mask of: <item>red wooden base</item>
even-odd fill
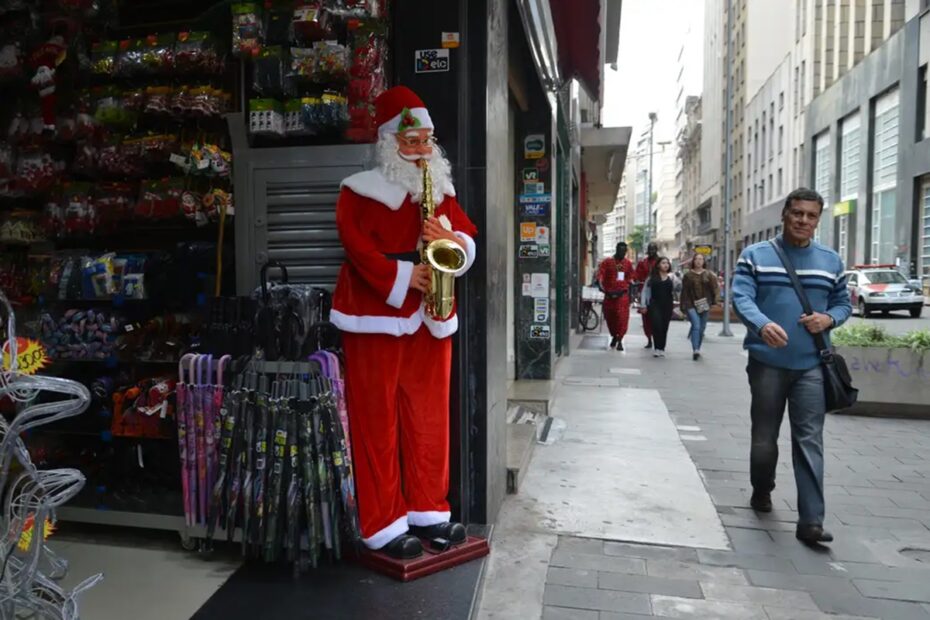
[[[488,555],[490,551],[488,542],[485,538],[469,537],[467,541],[446,551],[438,553],[431,553],[428,549],[428,541],[424,541],[424,552],[421,557],[410,560],[401,560],[395,559],[382,552],[377,551],[363,550],[358,557],[359,563],[372,570],[403,582],[409,582],[457,566],[478,558]]]

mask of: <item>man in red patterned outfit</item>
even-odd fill
[[[631,261],[626,258],[628,245],[624,242],[618,242],[614,256],[606,258],[600,263],[598,271],[598,280],[605,295],[604,306],[604,314],[612,339],[609,348],[616,348],[619,352],[624,350],[622,342],[627,332],[629,320],[630,298],[629,292],[633,279],[633,267]]]
[[[432,121],[422,101],[406,87],[392,88],[376,100],[376,114],[379,127],[378,167],[344,179],[337,206],[337,227],[347,255],[335,289],[331,321],[343,331],[347,398],[363,542],[369,549],[382,549],[394,557],[408,559],[422,554],[421,538],[445,538],[454,544],[466,541],[464,526],[451,522],[447,498],[449,482],[449,387],[451,367],[451,336],[459,327],[455,312],[445,321],[434,320],[424,310],[423,294],[431,289],[430,267],[420,263],[419,248],[435,239],[448,239],[458,244],[467,254],[466,270],[475,260],[477,230],[458,204],[451,178],[451,166],[434,145]],[[423,181],[420,159],[427,160],[432,175],[436,217],[423,223],[421,212]]]
[[[641,287],[645,285],[658,259],[658,246],[654,243],[650,243],[647,247],[647,256],[638,263],[636,270],[636,280]],[[652,348],[652,325],[643,307],[639,310],[642,315],[644,333],[647,338],[646,350]]]

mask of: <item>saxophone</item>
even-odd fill
[[[427,244],[421,244],[421,262],[431,267],[431,291],[424,296],[427,316],[435,320],[444,321],[453,313],[455,300],[455,276],[463,271],[467,261],[466,253],[457,243],[446,239],[438,239]],[[419,164],[422,169],[423,179],[423,194],[421,204],[421,209],[424,223],[430,218],[435,216],[435,203],[433,195],[433,185],[428,163],[425,159],[421,159]]]

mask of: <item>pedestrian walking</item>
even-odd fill
[[[649,321],[654,342],[654,357],[665,357],[665,351],[668,331],[674,309],[674,279],[671,273],[671,264],[669,258],[661,257],[658,258],[651,275],[647,280],[643,289],[642,298],[642,304],[646,309],[646,316]]]
[[[638,263],[636,270],[636,281],[644,291],[647,280],[650,278],[658,259],[658,246],[654,243],[650,243],[647,247],[647,256]],[[646,349],[653,348],[653,333],[651,324],[644,307],[641,311],[643,318],[643,330],[647,340]]]
[[[696,253],[691,262],[691,269],[683,276],[679,307],[686,315],[691,325],[690,336],[693,354],[693,360],[698,361],[701,356],[701,348],[706,328],[710,307],[716,305],[719,293],[716,275],[706,269],[706,257],[702,254]]]
[[[630,302],[630,287],[633,281],[633,267],[631,261],[626,258],[628,247],[625,242],[619,242],[616,247],[615,255],[604,259],[599,265],[597,279],[605,295],[605,299],[603,304],[604,314],[611,337],[610,348],[620,351],[624,350],[622,341],[627,332],[629,320]]]
[[[783,232],[772,241],[755,244],[744,250],[738,261],[732,286],[733,303],[737,314],[748,329],[744,345],[750,355],[747,370],[752,399],[750,472],[753,491],[750,504],[757,512],[771,512],[778,455],[778,437],[787,402],[792,440],[792,457],[797,489],[798,521],[795,537],[807,544],[831,542],[834,538],[823,526],[825,507],[823,482],[824,458],[823,430],[826,405],[820,355],[813,334],[822,334],[829,347],[829,332],[849,319],[851,308],[842,258],[834,251],[812,240],[822,214],[824,202],[819,193],[806,189],[797,189],[788,195],[782,212]],[[814,310],[811,314],[805,314],[788,272],[772,243],[780,244],[794,268]]]

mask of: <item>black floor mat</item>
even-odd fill
[[[243,565],[205,604],[191,620],[346,620],[407,620],[413,618],[433,618],[447,620],[465,620],[469,619],[484,560],[479,559],[440,573],[405,584],[380,575],[358,565],[346,563],[314,569],[295,580],[290,566],[270,566],[258,563]]]

